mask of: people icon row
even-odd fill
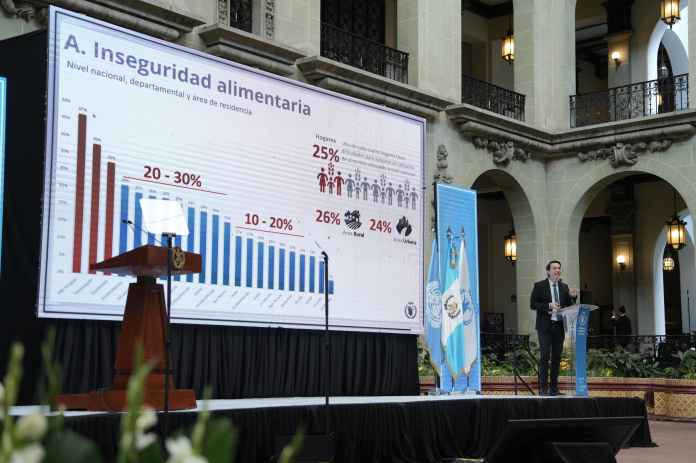
[[[323,166],[317,176],[319,192],[342,197],[344,184],[347,198],[366,201],[404,208],[416,209],[418,196],[416,189],[412,188],[408,180],[395,186],[392,182],[388,182],[385,175],[381,175],[379,180],[374,178],[371,183],[368,177],[362,175],[360,169],[356,169],[355,174],[350,173],[345,177],[338,171],[334,171],[334,167],[331,162],[326,170]]]

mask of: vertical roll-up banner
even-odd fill
[[[575,362],[576,384],[576,396],[588,396],[587,371],[587,339],[590,310],[587,306],[581,305],[579,308],[575,327],[576,331],[575,338]]]
[[[476,191],[442,184],[438,184],[436,193],[437,201],[437,228],[442,300],[441,331],[441,340],[445,354],[446,367],[454,380],[451,391],[456,392],[481,392],[480,365],[480,343],[478,269],[477,211]],[[449,385],[443,384],[443,389],[447,390]]]

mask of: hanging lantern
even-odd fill
[[[514,230],[511,230],[509,234],[505,236],[504,243],[504,256],[507,261],[514,265],[517,260],[517,239]]]
[[[667,230],[667,243],[673,250],[679,250],[685,247],[686,243],[686,222],[682,220],[675,214],[672,219],[666,222]]]
[[[502,59],[511,64],[514,60],[514,51],[515,47],[514,40],[514,36],[511,27],[506,33],[502,40],[501,53]]]
[[[671,28],[675,24],[680,20],[680,4],[679,0],[660,0],[660,16],[661,20]]]
[[[673,271],[675,267],[675,262],[673,258],[668,256],[663,259],[663,271]]]

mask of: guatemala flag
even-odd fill
[[[439,257],[436,239],[433,239],[431,259],[429,269],[425,296],[426,306],[425,324],[424,335],[432,366],[440,377],[440,387],[448,390],[451,386],[451,381],[448,369],[443,367],[445,362],[444,353],[441,344],[441,321],[442,311],[441,307],[442,301],[440,286],[439,269]]]
[[[445,268],[444,286],[445,290],[442,296],[441,342],[445,353],[446,362],[451,375],[456,379],[465,369],[465,348],[464,317],[462,303],[462,295],[460,279],[460,267],[459,263],[464,249],[464,240],[462,240],[458,251],[452,238],[448,247],[447,264]]]

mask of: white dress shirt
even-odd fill
[[[560,302],[556,297],[554,290],[554,283],[552,280],[548,279],[552,301],[554,303],[559,305],[560,307]],[[552,313],[551,316],[551,320],[554,321],[559,321],[560,319],[560,315],[556,313]],[[560,286],[558,286],[559,282],[557,280],[556,282],[558,295],[560,298]]]

